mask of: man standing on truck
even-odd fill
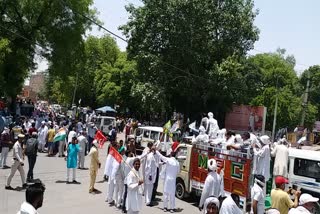
[[[199,204],[199,210],[201,211],[203,207],[205,201],[208,197],[212,196],[218,198],[221,196],[223,197],[224,195],[224,184],[223,177],[222,177],[216,172],[217,168],[217,164],[215,159],[209,159],[208,162],[208,174],[205,181],[204,186]]]
[[[261,149],[257,149],[257,145],[256,144],[253,150],[256,157],[256,162],[255,166],[256,166],[255,174],[262,175],[265,177],[265,181],[268,181],[270,178],[270,161],[271,159],[270,154],[270,150],[269,146],[271,142],[270,143],[270,138],[266,135],[264,135],[259,138],[259,141],[261,145]]]
[[[301,193],[300,191],[296,191],[294,194],[295,198],[293,203],[292,200],[291,201],[289,194],[292,190],[290,188],[288,192],[283,191],[285,190],[285,184],[288,184],[288,180],[285,178],[281,176],[277,176],[275,179],[276,189],[271,190],[271,194],[272,208],[276,208],[277,209],[280,211],[280,214],[288,214],[289,209],[294,207],[294,208],[298,206],[298,199]]]

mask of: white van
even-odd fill
[[[302,149],[290,148],[289,153],[289,176],[288,174],[289,181],[289,185],[295,189],[300,189],[302,193],[308,193],[315,197],[320,197],[320,148],[315,147],[311,146],[308,149],[305,145]]]
[[[146,127],[141,127],[137,128],[134,134],[136,141],[138,150],[142,150],[148,146],[146,145],[150,142],[155,143],[153,142],[160,141],[160,147],[162,152],[164,152],[170,149],[172,145],[172,143],[169,138],[168,134],[164,133],[162,127],[144,126]]]
[[[108,134],[110,130],[109,127],[112,126],[112,127],[116,127],[116,119],[115,117],[103,116],[98,116],[94,118],[94,122],[97,128],[101,130],[105,135],[109,135]]]

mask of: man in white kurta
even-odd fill
[[[123,159],[123,160],[119,166],[117,171],[115,175],[115,191],[114,189],[115,197],[115,204],[117,208],[121,208],[122,196],[123,196],[124,184],[124,177],[125,179],[124,172],[124,161],[126,160],[125,153],[125,148],[122,146],[118,151],[121,155]]]
[[[142,208],[142,199],[143,201],[142,195],[143,191],[142,187],[143,182],[139,173],[140,164],[140,160],[139,158],[135,158],[133,162],[133,168],[128,175],[127,180],[128,190],[128,194],[126,202],[126,206],[128,214],[138,214]]]
[[[212,159],[209,159],[208,162],[208,174],[206,178],[203,190],[201,196],[199,204],[199,209],[201,210],[203,206],[205,201],[208,197],[212,196],[216,198],[220,198],[218,197],[220,196],[224,197],[224,184],[223,177],[222,177],[216,172],[217,168],[217,165],[216,160]]]
[[[259,141],[262,146],[263,147],[259,150],[256,148],[253,149],[254,153],[254,154],[257,158],[256,163],[256,174],[263,175],[265,178],[266,183],[270,178],[270,161],[271,157],[269,145],[270,143],[270,139],[268,136],[264,135],[260,137]]]
[[[176,177],[180,170],[179,162],[173,157],[167,158],[169,157],[165,157],[162,155],[157,151],[156,153],[159,157],[165,164],[166,165],[165,169],[164,190],[163,192],[164,196],[164,210],[166,211],[175,209],[175,199],[176,181]]]
[[[48,130],[47,126],[45,125],[45,121],[42,121],[41,124],[41,126],[38,131],[38,142],[39,140],[38,148],[40,152],[44,152],[44,148],[45,148],[46,141]]]
[[[289,150],[287,146],[285,141],[281,141],[281,144],[277,145],[272,149],[271,154],[272,157],[275,157],[273,174],[275,178],[277,176],[282,176],[286,178],[288,177],[288,160]]]
[[[229,196],[225,199],[224,200],[222,203],[219,214],[243,214],[243,212],[241,210],[235,202],[231,195]]]
[[[219,129],[218,123],[216,119],[214,119],[214,116],[212,112],[209,112],[208,115],[209,119],[208,120],[208,130],[207,128],[209,138],[212,139],[218,138],[217,137],[217,136]]]
[[[265,212],[265,196],[264,191],[265,181],[264,176],[260,175],[256,175],[255,178],[253,187],[251,189],[252,207],[250,214],[264,214]]]
[[[153,186],[155,182],[157,173],[157,165],[154,152],[150,152],[147,156],[145,166],[144,182],[145,184],[145,201],[147,206],[150,206],[152,196]]]
[[[78,154],[78,168],[81,169],[85,169],[84,165],[85,159],[85,155],[86,147],[88,143],[86,135],[86,132],[85,131],[81,132],[81,133],[77,139],[78,141],[78,143],[80,147],[80,152]]]

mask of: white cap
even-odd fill
[[[268,210],[267,209],[266,214],[280,214],[280,212],[276,209],[272,209],[274,208]]]
[[[42,121],[41,124],[45,124],[45,121]]]
[[[207,163],[208,167],[208,169],[212,170],[210,171],[215,171],[217,168],[217,164],[215,159],[209,159]]]
[[[260,137],[260,139],[264,145],[269,145],[271,143],[270,140],[269,136],[265,135],[264,135]]]
[[[97,140],[93,140],[92,144],[96,147],[99,148],[99,144]]]
[[[319,198],[316,198],[309,194],[305,193],[301,195],[299,200],[299,204],[301,205],[311,202],[318,202],[319,200]]]

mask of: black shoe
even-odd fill
[[[33,179],[31,178],[27,178],[27,182],[30,183],[34,182],[33,181]]]
[[[22,186],[23,189],[26,189],[28,187],[27,183],[24,183]]]
[[[72,183],[75,184],[79,184],[81,183],[75,180],[73,180]]]
[[[8,190],[13,190],[15,189],[10,186],[5,186],[5,189]]]
[[[168,212],[169,210],[166,208],[163,209],[164,212]]]
[[[7,169],[12,168],[6,165],[2,167],[4,168],[2,169]]]

